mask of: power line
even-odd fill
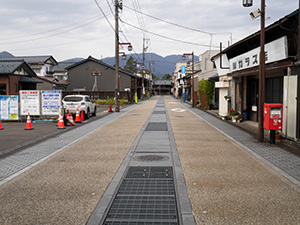
[[[37,36],[42,34],[49,33],[54,31],[61,30],[65,28],[70,27],[74,25],[76,25],[88,20],[93,19],[97,17],[99,17],[99,15],[98,15],[91,17],[81,21],[74,23],[61,27],[45,31],[32,34],[22,36],[6,38],[1,38],[0,40],[8,40],[24,38],[33,36]]]
[[[214,33],[203,31],[193,28],[188,27],[186,26],[171,22],[167,21],[151,15],[145,13],[140,11],[138,11],[139,13],[154,19],[170,24],[176,26],[186,29],[202,33],[211,35],[213,34],[217,34],[215,33]],[[131,10],[136,11],[138,10],[131,8],[128,6],[125,5],[123,6]]]
[[[43,37],[35,38],[27,40],[18,41],[10,42],[0,43],[1,44],[12,44],[21,43],[34,41],[43,39],[54,36],[69,32],[85,26],[95,22],[99,20],[99,18],[97,19],[92,21],[88,23],[78,26],[74,28],[70,29],[60,32],[48,35]]]
[[[217,48],[220,46],[212,46],[204,44],[195,43],[181,40],[169,37],[159,34],[149,31],[146,31],[149,33],[156,36],[170,40],[183,43],[187,44],[200,46],[207,47],[212,47]],[[143,29],[128,23],[120,19],[121,22],[136,29],[143,30],[141,31],[147,32]]]
[[[108,19],[106,15],[97,1],[98,0],[94,0],[94,1],[100,10],[107,21],[108,22],[110,26],[113,30],[115,33],[115,29],[112,25]]]

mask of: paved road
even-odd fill
[[[0,176],[2,181],[0,187],[1,211],[0,224],[86,224],[97,208],[105,209],[114,196],[116,189],[109,189],[110,185],[117,185],[123,176],[119,172],[121,167],[124,173],[130,161],[126,161],[128,155],[133,154],[133,150],[138,150],[140,156],[150,154],[144,151],[151,142],[150,138],[140,134],[144,131],[146,123],[153,119],[161,123],[160,113],[151,113],[158,110],[161,103],[158,97],[154,97],[149,100],[122,110],[121,113],[115,113],[26,149],[14,155],[0,160]],[[281,160],[282,164],[289,166],[284,171],[271,162],[271,158],[277,159],[278,150],[264,144],[253,142],[246,136],[238,130],[231,131],[218,120],[180,103],[171,97],[165,97],[164,101],[170,141],[174,137],[170,148],[177,150],[179,159],[176,165],[182,169],[183,175],[175,184],[177,189],[182,189],[184,184],[187,188],[187,193],[179,192],[179,204],[185,204],[188,196],[195,220],[197,224],[300,224],[299,208],[300,204],[300,190],[297,176],[300,170],[299,166],[289,163],[286,157],[297,163],[300,158],[290,153]],[[166,141],[162,135],[152,140],[156,147],[155,154],[164,154]],[[257,153],[255,149],[261,150],[266,153],[266,157]],[[179,175],[175,169],[175,176]],[[109,193],[105,195],[107,189]]]
[[[46,139],[64,132],[64,131],[57,129],[56,123],[45,122],[41,123],[41,122],[32,123],[34,130],[24,130],[26,126],[26,122],[1,122],[2,126],[4,129],[0,131],[0,156],[18,150],[24,149],[24,147],[29,146],[37,142],[42,141]],[[97,107],[97,113],[96,117],[92,117],[86,121],[90,122],[103,116],[106,115],[108,108],[106,107]],[[76,124],[78,125],[73,127],[67,126],[66,129],[68,130],[73,129],[77,127],[82,124]]]

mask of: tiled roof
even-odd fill
[[[24,62],[24,60],[13,60],[15,61],[10,60],[6,60],[0,59],[0,74],[11,74],[15,72],[15,70],[17,70]]]
[[[54,58],[52,56],[48,55],[49,56],[20,56],[8,58],[2,58],[0,59],[7,60],[23,60],[30,64],[31,63],[44,63],[48,60],[51,59],[56,62]]]
[[[67,67],[72,65],[76,62],[59,62],[57,66],[53,66],[53,71],[56,72],[67,72],[66,66]]]

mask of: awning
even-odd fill
[[[43,83],[43,82],[39,80],[34,78],[35,77],[22,76],[19,81],[21,83]]]

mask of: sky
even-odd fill
[[[261,1],[255,0],[252,7],[242,7],[242,0],[147,0],[123,0],[123,8],[120,12],[120,43],[131,42],[134,51],[128,52],[126,45],[123,50],[126,54],[133,53],[141,53],[143,48],[143,39],[148,52],[155,53],[164,57],[168,55],[194,52],[194,54],[199,55],[210,49],[217,50],[221,40],[225,47],[244,38],[260,29],[260,19],[251,20],[249,13],[260,8]],[[113,57],[115,53],[114,10],[114,0],[27,0],[1,0],[0,11],[0,52],[7,51],[16,56],[28,56],[51,55],[58,61],[79,57],[86,58],[90,55],[99,59],[107,57]],[[266,26],[273,23],[299,7],[299,1],[293,0],[284,1],[280,0],[266,0]],[[186,29],[182,27],[187,27],[193,29]]]

